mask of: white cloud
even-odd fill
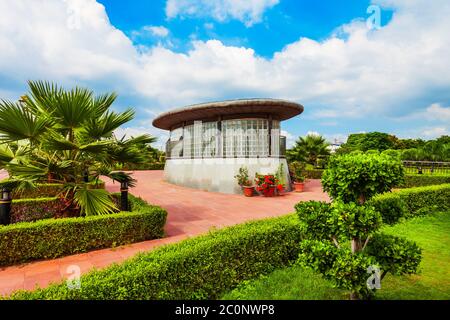
[[[170,32],[166,27],[162,26],[143,26],[140,30],[131,32],[133,33],[131,34],[136,37],[145,36],[149,34],[149,35],[163,38],[168,36]]]
[[[156,112],[192,103],[236,97],[268,97],[289,99],[302,103],[307,111],[316,108],[316,118],[360,117],[365,122],[375,116],[393,113],[407,114],[425,110],[423,106],[439,100],[447,105],[450,82],[450,38],[447,33],[450,28],[450,3],[444,0],[429,1],[379,0],[373,2],[396,8],[393,20],[380,30],[369,31],[363,21],[355,21],[340,29],[346,33],[344,38],[333,36],[322,41],[303,38],[288,45],[269,59],[260,57],[251,48],[228,46],[217,40],[194,41],[192,49],[186,53],[178,53],[160,45],[150,48],[137,48],[125,34],[111,25],[102,5],[93,0],[36,0],[32,1],[4,0],[0,2],[0,12],[4,12],[0,21],[0,92],[6,92],[9,99],[15,91],[19,97],[27,79],[48,79],[68,85],[80,84],[118,91],[119,95],[128,95],[140,101],[139,105]],[[227,7],[226,14],[219,17],[257,21],[271,2],[248,1],[255,7],[233,11]],[[438,105],[430,108],[436,122],[448,115],[448,108]],[[169,16],[183,13],[172,7]],[[195,13],[198,7],[195,1],[191,11]]]
[[[443,107],[439,104],[436,103],[431,105],[426,109],[425,114],[426,117],[431,120],[435,120],[439,121],[450,122],[450,107]]]
[[[430,127],[422,129],[421,134],[421,136],[424,136],[431,139],[431,138],[435,138],[439,137],[443,135],[450,135],[450,132],[448,127]]]
[[[264,12],[279,3],[279,0],[167,0],[166,5],[166,14],[168,18],[183,17],[211,17],[219,22],[223,22],[230,19],[235,19],[241,21],[248,27],[254,24],[261,22]]]

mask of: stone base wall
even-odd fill
[[[274,174],[282,163],[285,175],[285,186],[290,192],[290,178],[288,172],[286,159],[280,158],[212,158],[208,159],[170,159],[166,161],[164,172],[164,177],[165,181],[175,184],[192,188],[209,191],[233,194],[239,194],[243,192],[238,185],[234,177],[238,172],[240,167],[244,166],[248,168],[249,174],[249,178],[253,181],[256,171],[260,174]]]

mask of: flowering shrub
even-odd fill
[[[275,190],[281,191],[283,190],[283,186],[275,176],[271,174],[269,175],[264,175],[256,174],[255,177],[256,190],[260,192],[265,196],[274,196],[275,194]]]

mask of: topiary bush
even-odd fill
[[[159,207],[147,205],[143,206],[140,200],[130,197],[132,202],[138,203],[134,212],[124,212],[106,215],[85,217],[40,220],[35,222],[23,222],[0,227],[0,265],[10,265],[38,259],[49,259],[82,252],[90,250],[115,246],[162,237],[164,233],[163,229],[166,221],[167,212]]]
[[[323,172],[322,179],[323,189],[329,194],[332,199],[339,200],[346,202],[356,202],[363,203],[375,195],[389,191],[395,186],[403,183],[404,168],[400,160],[391,157],[387,155],[371,154],[345,154],[347,155],[334,156],[330,158],[327,169]]]
[[[130,259],[119,265],[114,265],[99,271],[93,271],[81,277],[80,290],[70,290],[65,283],[57,284],[30,292],[17,292],[10,296],[11,299],[81,299],[104,300],[127,299],[135,300],[160,299],[199,299],[203,298],[214,299],[218,298],[244,280],[251,279],[262,274],[266,274],[276,269],[293,263],[298,255],[301,238],[297,219],[292,215],[256,221],[219,230],[206,235],[189,239],[144,253]]]

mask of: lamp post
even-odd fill
[[[4,188],[1,190],[0,207],[0,225],[6,225],[10,224],[11,216],[11,192],[8,188]]]
[[[121,195],[121,203],[120,210],[123,211],[129,211],[128,202],[128,191],[129,185],[128,187],[128,182],[124,181],[126,182],[121,182],[121,189],[120,187]]]

